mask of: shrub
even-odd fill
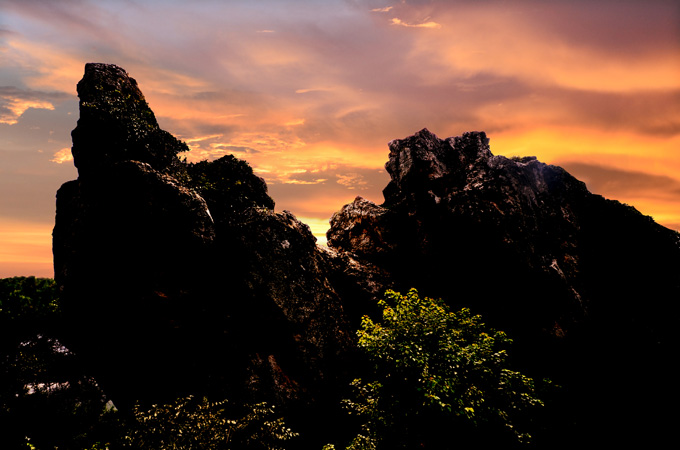
[[[371,376],[352,381],[354,397],[343,401],[349,412],[361,418],[361,429],[347,448],[352,450],[382,448],[449,448],[472,444],[510,445],[529,441],[530,435],[521,426],[527,424],[527,413],[543,403],[536,397],[533,379],[509,369],[507,348],[512,342],[502,331],[487,330],[480,317],[465,309],[454,313],[440,300],[421,298],[414,288],[405,295],[389,290],[379,305],[382,311],[382,321],[378,323],[364,316],[359,332],[359,345],[372,364]]]

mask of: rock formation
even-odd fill
[[[485,133],[473,132],[442,140],[425,129],[412,136],[389,143],[390,154],[386,167],[392,179],[384,190],[385,202],[380,206],[359,197],[334,215],[327,235],[329,247],[378,265],[393,275],[401,290],[415,285],[426,295],[445,298],[452,305],[470,307],[495,327],[509,332],[516,342],[516,362],[536,373],[542,373],[565,387],[564,417],[559,418],[572,442],[590,435],[611,440],[621,428],[658,430],[664,428],[662,400],[671,385],[669,356],[677,343],[674,326],[680,292],[680,236],[626,205],[588,192],[585,185],[559,167],[543,164],[533,157],[509,158],[492,155]],[[632,385],[641,390],[632,396],[626,393]],[[639,438],[650,439],[645,432]]]
[[[93,368],[102,387],[120,407],[138,400],[151,403],[190,393],[264,400],[283,406],[300,432],[320,436],[338,426],[332,417],[341,386],[346,386],[355,367],[354,332],[362,315],[375,313],[375,300],[388,288],[418,288],[423,295],[443,298],[454,307],[467,306],[516,340],[515,363],[534,377],[549,376],[564,388],[552,401],[543,438],[549,448],[574,444],[595,431],[604,443],[619,427],[663,429],[659,411],[670,385],[670,358],[677,342],[673,328],[680,290],[680,237],[628,206],[595,195],[562,168],[543,164],[532,157],[510,158],[492,155],[486,135],[478,131],[443,140],[426,130],[389,143],[389,181],[381,206],[359,197],[332,216],[327,249],[317,245],[308,227],[288,212],[276,213],[265,183],[243,162],[230,155],[215,161],[185,164],[176,155],[188,148],[159,127],[135,81],[114,65],[87,64],[78,88],[81,115],[73,135],[73,155],[79,176],[58,190],[54,245],[55,274],[69,323],[63,341]]]
[[[57,212],[53,238],[55,277],[63,293],[64,311],[69,323],[63,340],[93,368],[99,383],[120,408],[137,401],[148,403],[164,401],[186,393],[208,394],[217,399],[267,400],[293,410],[316,407],[327,388],[347,373],[342,368],[355,340],[339,297],[329,279],[342,277],[342,271],[330,267],[335,259],[318,250],[311,230],[288,212],[276,213],[264,181],[254,175],[248,164],[229,155],[214,162],[182,163],[176,155],[187,147],[159,127],[135,81],[120,67],[102,64],[86,64],[84,77],[78,84],[81,116],[73,135],[73,152],[79,179],[65,183],[57,192]]]

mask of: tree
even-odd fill
[[[378,324],[365,315],[362,320],[358,344],[371,362],[371,377],[353,380],[354,397],[343,401],[349,412],[360,418],[360,430],[347,449],[448,448],[494,444],[508,446],[529,441],[530,436],[523,427],[527,425],[530,411],[543,404],[535,395],[534,380],[508,368],[507,348],[512,342],[502,331],[487,330],[479,315],[473,315],[468,308],[454,313],[440,300],[421,298],[414,288],[405,295],[389,290],[379,303],[383,320]]]

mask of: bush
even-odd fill
[[[472,315],[468,308],[454,313],[440,300],[419,297],[418,292],[412,288],[405,296],[393,291],[386,291],[386,299],[378,302],[383,314],[381,324],[364,316],[359,332],[359,345],[372,364],[371,377],[353,380],[353,398],[343,401],[349,412],[361,419],[361,429],[347,449],[437,448],[442,449],[470,445],[512,445],[529,441],[530,436],[522,426],[528,425],[528,413],[543,403],[535,396],[534,380],[508,368],[507,348],[512,342],[503,332],[486,329],[479,315]]]

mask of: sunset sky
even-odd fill
[[[242,1],[118,0],[0,0],[0,277],[20,275],[52,276],[51,231],[54,221],[56,189],[78,175],[70,159],[71,133],[79,116],[76,86],[88,61],[118,64],[135,78],[163,128],[189,144],[188,160],[213,159],[229,153],[246,160],[267,182],[278,211],[286,209],[311,226],[321,243],[331,214],[359,195],[380,204],[388,177],[384,169],[390,140],[406,137],[425,127],[443,139],[477,129],[488,132],[493,154],[533,156],[544,162],[563,166],[596,193],[627,203],[669,228],[680,229],[680,5],[679,1],[587,0],[459,0],[246,0]]]

